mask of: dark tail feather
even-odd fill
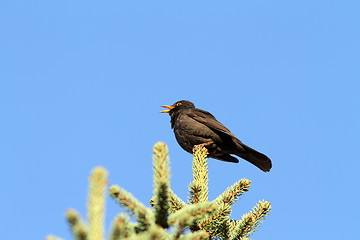
[[[237,163],[240,161],[238,159],[234,157],[229,154],[222,154],[224,155],[211,156],[211,158],[217,159],[223,161]]]
[[[248,161],[256,166],[260,169],[265,172],[269,172],[272,167],[272,163],[270,159],[265,155],[253,149],[242,143],[240,143],[241,146],[235,154],[240,157]]]

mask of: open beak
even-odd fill
[[[167,110],[160,111],[160,113],[169,113],[171,109],[175,108],[172,106],[162,105],[161,107],[167,108]]]

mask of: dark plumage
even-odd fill
[[[176,139],[180,146],[187,152],[192,153],[193,147],[197,145],[204,145],[208,150],[210,159],[212,158],[224,161],[237,163],[240,161],[230,154],[234,154],[250,162],[265,172],[270,171],[272,164],[271,160],[265,155],[251,148],[244,144],[229,131],[224,125],[217,121],[211,113],[200,109],[195,108],[194,103],[184,100],[175,103],[171,106],[161,106],[168,109],[160,112],[169,113],[171,120],[171,127],[173,128]]]

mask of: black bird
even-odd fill
[[[168,109],[160,112],[165,113],[169,113],[171,120],[171,128],[173,128],[176,139],[179,145],[187,152],[191,153],[195,145],[202,145],[207,148],[209,153],[208,157],[224,161],[238,163],[238,159],[229,154],[234,154],[250,162],[265,172],[269,172],[272,166],[271,160],[265,155],[251,148],[244,144],[229,131],[224,125],[217,121],[215,117],[210,113],[201,109],[197,109],[193,103],[182,99],[171,106],[160,106]]]

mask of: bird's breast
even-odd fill
[[[179,115],[174,124],[174,128],[173,128],[176,139],[180,146],[186,151],[191,153],[194,146],[212,141],[218,141],[220,137],[216,135],[210,128],[188,116],[183,114],[184,115]]]

